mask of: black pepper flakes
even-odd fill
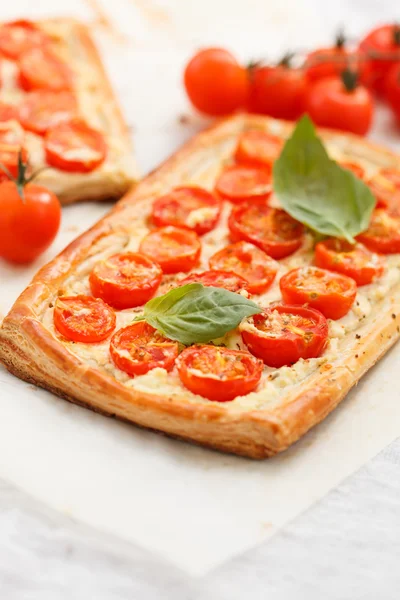
[[[360,334],[356,334],[355,337],[357,339],[361,339],[361,335]]]

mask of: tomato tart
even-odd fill
[[[332,411],[354,385],[400,336],[400,277],[399,214],[395,207],[381,208],[369,182],[390,172],[389,185],[398,185],[393,173],[400,173],[400,157],[357,136],[322,129],[317,132],[329,157],[326,168],[354,189],[363,180],[357,199],[364,195],[370,211],[359,228],[343,235],[316,235],[308,217],[314,208],[311,204],[303,221],[288,209],[277,179],[278,168],[294,135],[293,124],[264,117],[237,114],[198,135],[118,202],[111,212],[40,271],[15,304],[0,328],[0,357],[6,367],[18,377],[41,386],[73,402],[166,434],[220,450],[254,458],[267,458],[287,448]],[[295,210],[302,201],[300,189]],[[361,205],[352,217],[358,220]]]
[[[137,174],[128,130],[103,67],[101,59],[85,25],[70,19],[53,19],[40,21],[17,20],[0,24],[0,162],[15,177],[19,151],[29,161],[31,173],[38,172],[36,182],[49,187],[65,205],[78,200],[94,200],[120,198],[137,178]],[[2,170],[0,178],[8,176]]]

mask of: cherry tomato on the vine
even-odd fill
[[[301,116],[304,112],[306,95],[308,84],[303,71],[304,70],[292,68],[283,63],[277,66],[272,66],[254,67],[251,72],[251,81],[249,107],[252,112],[268,115],[277,118],[291,120],[295,120]]]
[[[192,104],[200,111],[208,115],[217,116],[228,114],[244,106],[247,100],[249,83],[247,70],[239,64],[233,55],[225,49],[219,48],[208,48],[198,52],[189,62],[186,66],[184,74],[184,82],[187,93]]]
[[[355,73],[347,71],[340,77],[333,76],[316,81],[309,89],[307,95],[307,112],[316,125],[353,132],[360,135],[366,134],[371,126],[374,108],[372,98],[368,89],[362,85],[358,85]]]
[[[359,48],[366,58],[366,65],[368,69],[369,84],[373,89],[379,93],[383,92],[385,77],[389,70],[395,63],[400,61],[400,26],[397,24],[386,24],[375,28],[366,35],[359,44]]]
[[[389,104],[400,126],[400,57],[399,62],[391,67],[388,71],[385,77],[383,87],[384,85],[384,93],[385,97]],[[399,49],[399,55],[400,53],[400,47]]]
[[[60,204],[56,196],[50,191],[44,187],[30,183],[24,186],[22,199],[16,185],[13,181],[5,181],[0,184],[0,256],[11,262],[18,263],[30,263],[49,246],[55,237],[59,229],[61,214]]]

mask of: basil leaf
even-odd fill
[[[367,228],[375,205],[375,200],[369,188],[349,170],[341,168],[336,162],[330,159],[321,139],[317,136],[313,122],[305,115],[297,124],[291,136],[287,141],[279,157],[275,162],[273,170],[273,188],[283,208],[293,217],[320,234],[344,238],[353,243],[355,236]]]
[[[221,288],[213,287],[205,287],[199,283],[192,283],[171,290],[162,296],[150,300],[144,307],[144,319],[167,337],[187,345],[195,343],[204,343],[223,336],[228,332],[236,328],[245,317],[260,313],[262,309],[258,305],[238,294]]]

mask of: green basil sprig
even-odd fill
[[[164,295],[154,298],[145,304],[143,315],[136,317],[136,320],[145,320],[151,325],[167,337],[187,345],[195,343],[205,343],[223,336],[228,332],[236,328],[244,318],[261,312],[261,308],[255,303],[236,293],[218,287],[205,287],[199,283],[193,283],[172,289]]]
[[[369,188],[349,170],[342,168],[334,161],[330,159],[321,139],[317,136],[313,122],[305,115],[297,124],[291,136],[286,142],[280,156],[275,162],[273,170],[273,188],[282,206],[290,215],[316,232],[325,235],[344,238],[353,244],[354,237],[368,227],[373,209],[375,205],[375,200]]]

